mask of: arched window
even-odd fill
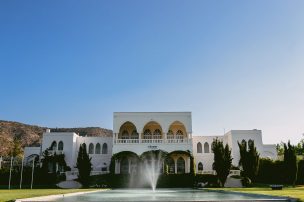
[[[167,159],[167,163],[166,161],[168,168],[168,173],[173,174],[175,173],[175,164],[174,160],[170,157]]]
[[[161,139],[161,131],[158,129],[156,129],[153,134],[153,139]]]
[[[199,143],[197,143],[197,153],[202,153],[202,145],[199,141]]]
[[[102,154],[107,154],[108,152],[108,147],[106,143],[104,143],[102,147]]]
[[[133,131],[131,135],[131,139],[138,139],[139,135],[136,130],[133,130]]]
[[[63,150],[64,145],[62,141],[61,140],[58,144],[58,150],[61,151]]]
[[[180,130],[179,129],[176,133],[176,138],[179,139],[183,139],[183,132]]]
[[[53,150],[53,151],[57,150],[57,142],[55,141],[53,141],[51,145],[51,150]]]
[[[127,130],[124,130],[122,133],[122,139],[129,139],[129,134]]]
[[[127,159],[126,157],[122,159],[120,163],[120,174],[129,174],[129,164],[128,157]]]
[[[199,161],[198,167],[198,171],[203,171],[203,164],[200,162]]]
[[[93,143],[90,143],[89,146],[89,154],[93,154],[94,152],[94,147]]]
[[[185,162],[183,158],[181,157],[180,156],[177,160],[177,172],[178,174],[182,174],[185,173]]]
[[[174,139],[174,135],[172,130],[169,130],[167,134],[167,139]]]
[[[100,154],[100,152],[101,148],[100,143],[97,143],[95,147],[95,154]]]
[[[209,149],[209,145],[206,141],[204,144],[204,153],[209,153],[210,152]]]
[[[143,134],[144,139],[152,139],[152,135],[150,130],[148,129],[147,128],[144,132],[144,136]]]

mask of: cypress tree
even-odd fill
[[[86,148],[86,144],[84,143],[80,145],[78,154],[76,166],[78,169],[78,176],[79,180],[83,185],[84,186],[88,186],[89,182],[89,179],[92,168],[91,159],[87,153]]]
[[[289,140],[287,144],[284,144],[284,161],[285,175],[286,183],[290,184],[295,185],[295,184],[297,177],[297,169],[298,171],[297,162],[297,158],[296,153],[295,146],[291,145]]]
[[[229,174],[232,164],[231,150],[230,150],[228,145],[226,143],[226,146],[224,148],[223,142],[217,139],[217,138],[213,141],[212,146],[212,150],[214,154],[214,160],[213,169],[216,171],[218,180],[219,180],[220,186],[223,187]]]
[[[239,166],[241,166],[242,170],[242,176],[244,177],[248,177],[253,183],[256,179],[256,177],[258,173],[259,165],[259,153],[258,153],[253,140],[248,140],[248,146],[246,141],[242,141],[240,144],[238,141],[238,143],[240,154]]]

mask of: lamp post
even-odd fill
[[[35,159],[34,157],[32,164],[32,173],[31,184],[31,188],[32,190],[33,184],[34,170],[34,168]]]
[[[21,171],[20,184],[20,190],[22,187],[23,173],[23,167],[24,159],[24,155],[22,159]]]
[[[8,189],[11,189],[11,178],[12,166],[13,160],[13,156],[11,157],[10,168],[9,181],[9,185]]]

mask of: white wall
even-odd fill
[[[93,171],[101,171],[102,166],[103,167],[107,167],[108,170],[109,168],[112,155],[112,149],[113,145],[112,144],[113,142],[112,137],[80,137],[82,136],[78,137],[76,153],[76,159],[78,154],[80,144],[85,143],[87,148],[87,153],[89,153],[89,145],[92,143],[94,146],[94,153],[89,155],[92,159],[91,161],[93,169]],[[105,142],[107,145],[107,152],[106,154],[102,154],[102,147]],[[99,143],[101,147],[100,148],[100,154],[95,154],[96,144]],[[76,165],[76,160],[75,161],[75,167]]]
[[[195,161],[196,167],[197,172],[198,170],[198,164],[201,162],[203,165],[203,170],[208,170],[208,171],[212,170],[212,166],[214,158],[214,154],[213,154],[211,149],[212,143],[215,138],[219,138],[221,141],[223,138],[224,137],[214,136],[193,136],[193,153]],[[197,148],[198,143],[201,143],[202,147],[202,153],[198,153]],[[206,153],[204,149],[205,142],[206,143],[208,143],[209,149],[209,153]]]
[[[62,141],[64,145],[63,150],[63,152],[65,156],[65,160],[68,166],[70,166],[73,171],[74,169],[75,155],[76,150],[75,152],[76,147],[75,146],[76,138],[79,137],[76,133],[68,132],[53,132],[49,133],[45,132],[47,133],[43,133],[42,146],[42,152],[43,152],[50,147],[53,141],[56,141],[57,145],[57,151],[58,149],[58,145],[60,141]]]

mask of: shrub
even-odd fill
[[[266,158],[266,159],[264,158],[260,159],[259,168],[257,177],[256,182],[260,183],[273,184],[284,184],[285,180],[283,175],[281,174],[284,173],[284,165],[283,161],[274,161],[270,159]]]
[[[249,177],[243,177],[241,180],[243,186],[248,187],[250,185],[251,185],[252,182]]]
[[[304,160],[300,160],[298,163],[298,169],[297,180],[297,184],[302,185],[304,185]]]

